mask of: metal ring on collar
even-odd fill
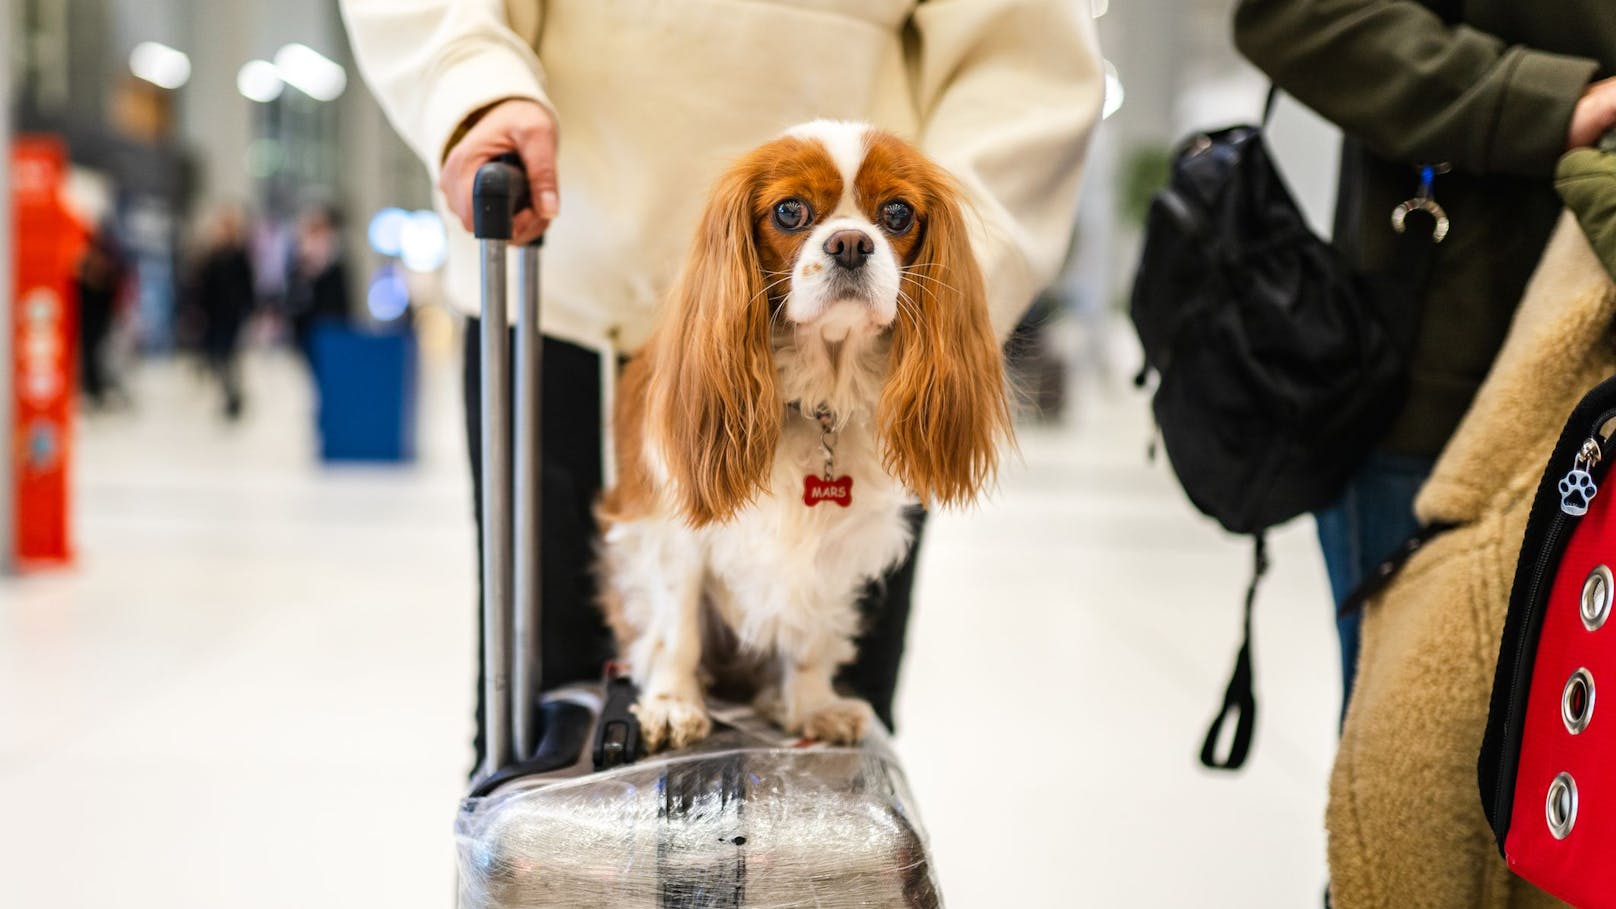
[[[1609,567],[1600,563],[1591,571],[1585,580],[1580,601],[1580,615],[1585,628],[1590,631],[1596,631],[1603,625],[1610,615],[1616,592],[1616,578]]]
[[[1558,840],[1563,840],[1571,833],[1576,821],[1578,809],[1578,795],[1575,781],[1569,773],[1562,772],[1551,783],[1546,801],[1546,818],[1551,834]]]
[[[1594,711],[1595,701],[1594,679],[1587,668],[1579,668],[1570,676],[1563,689],[1561,709],[1563,722],[1571,735],[1578,735],[1587,728]]]

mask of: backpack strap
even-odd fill
[[[1243,636],[1231,677],[1226,689],[1223,702],[1207,733],[1200,754],[1200,763],[1209,769],[1222,770],[1239,770],[1247,760],[1255,730],[1256,706],[1251,648],[1252,617],[1255,598],[1259,584],[1269,568],[1265,532],[1254,534],[1253,573],[1247,589],[1244,605]],[[1226,756],[1221,761],[1215,752],[1225,723],[1231,716],[1235,718],[1236,727]]]

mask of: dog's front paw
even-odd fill
[[[711,732],[711,722],[701,702],[665,694],[643,696],[631,709],[640,721],[642,741],[648,752],[656,752],[664,748],[677,749],[689,746],[705,738]]]
[[[841,697],[808,714],[800,731],[807,738],[830,744],[843,745],[856,744],[862,740],[875,720],[872,708],[863,699]]]

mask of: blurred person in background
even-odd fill
[[[1391,211],[1416,193],[1421,165],[1437,165],[1432,195],[1451,220],[1451,232],[1433,251],[1412,361],[1409,393],[1388,434],[1337,503],[1315,515],[1336,605],[1418,528],[1412,501],[1466,411],[1501,346],[1518,302],[1562,208],[1551,181],[1558,159],[1566,150],[1593,145],[1616,121],[1616,17],[1595,0],[1440,0],[1241,0],[1234,19],[1236,44],[1276,85],[1342,128],[1344,136],[1334,242],[1361,273],[1389,273],[1395,257]],[[1359,649],[1359,614],[1339,618],[1345,697],[1351,695]]]
[[[314,368],[313,339],[316,328],[322,324],[347,324],[352,313],[347,273],[340,236],[341,221],[337,210],[326,204],[311,205],[299,218],[295,231],[292,264],[286,287],[286,307],[296,345],[312,372]]]
[[[219,381],[223,396],[225,417],[231,421],[239,418],[244,404],[238,361],[241,334],[254,309],[255,297],[254,269],[247,249],[248,221],[246,214],[238,205],[225,205],[214,214],[195,280],[196,304],[202,321],[201,350],[209,372]]]
[[[503,152],[520,154],[537,204],[514,222],[517,243],[546,234],[543,323],[543,688],[598,677],[612,645],[595,605],[590,541],[596,531],[591,509],[601,486],[602,367],[645,342],[713,180],[732,158],[798,123],[819,118],[863,119],[912,140],[962,182],[980,218],[973,242],[986,278],[995,325],[1003,339],[1060,265],[1073,227],[1083,157],[1103,100],[1103,77],[1088,4],[1077,0],[898,0],[802,5],[774,0],[597,3],[593,0],[426,0],[402,6],[390,0],[343,0],[341,5],[361,70],[393,123],[435,177],[451,222],[469,230],[472,178],[480,165]],[[864,599],[867,627],[840,682],[868,701],[889,728],[914,576],[913,550],[907,561]],[[468,232],[452,228],[448,283],[450,298],[472,318],[466,337],[465,397],[475,503],[480,501],[477,254]]]
[[[133,276],[133,268],[117,239],[115,225],[109,220],[100,224],[90,237],[79,262],[75,280],[79,299],[80,379],[86,402],[92,407],[99,408],[107,403],[109,395],[122,395],[108,365],[108,342]]]

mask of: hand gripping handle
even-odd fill
[[[475,237],[481,240],[511,240],[513,219],[516,213],[530,206],[530,189],[519,157],[513,153],[506,153],[482,165],[474,176],[473,193],[473,220]]]

